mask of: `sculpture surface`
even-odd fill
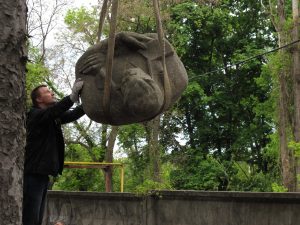
[[[165,98],[164,76],[161,52],[156,34],[139,34],[131,32],[121,32],[116,35],[115,44],[110,96],[109,113],[105,112],[103,104],[104,87],[104,83],[106,75],[106,63],[108,44],[108,39],[106,39],[88,49],[79,59],[76,64],[76,79],[81,77],[84,81],[84,86],[81,95],[82,102],[85,113],[94,121],[106,124],[117,125],[121,125],[145,121],[151,119],[171,107],[174,102],[179,98],[186,87],[188,81],[186,71],[178,56],[168,41],[165,41],[165,59],[170,87],[169,98],[171,103],[164,108]]]

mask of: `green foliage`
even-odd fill
[[[232,31],[228,22],[228,15],[221,9],[216,8],[213,11],[210,7],[200,6],[192,2],[187,2],[174,6],[171,10],[170,14],[171,20],[167,28],[170,34],[170,39],[174,46],[176,46],[176,51],[183,61],[185,66],[189,68],[191,62],[192,63],[194,68],[198,66],[199,71],[205,71],[212,69],[210,60],[214,60],[214,56],[216,56],[216,52],[211,50],[213,42],[219,40],[218,37],[224,36]],[[185,59],[191,57],[195,60],[193,62]]]
[[[272,76],[273,80],[275,83],[278,78],[278,76],[279,72],[284,71],[289,71],[290,69],[291,61],[291,57],[289,53],[285,51],[280,51],[275,54],[269,56],[268,58],[268,62],[267,67],[269,71],[269,72]]]
[[[289,190],[283,186],[276,183],[272,183],[272,191],[275,192],[286,192]]]
[[[27,105],[28,107],[31,103],[30,94],[33,89],[39,85],[44,84],[45,84],[45,80],[48,79],[50,73],[48,69],[41,63],[32,63],[28,62],[26,65],[26,71],[27,69],[26,76],[26,91],[27,101]]]
[[[66,149],[65,156],[65,160],[68,161],[75,161],[90,162],[94,161],[94,157],[95,159],[96,157],[104,154],[104,150],[100,147],[94,147],[90,149],[89,150],[82,146],[78,144],[69,144]]]
[[[156,32],[156,23],[153,10],[152,2],[148,0],[124,0],[120,1],[119,8],[117,26],[118,31],[130,31],[140,33],[151,33]],[[165,11],[161,10],[161,14],[162,22],[164,22],[165,18],[164,12]]]
[[[132,125],[127,125],[121,126],[118,134],[118,138],[120,142],[121,147],[125,149],[126,150],[130,151],[130,149],[135,149],[137,150],[142,147],[145,143],[145,131],[144,127],[140,124],[130,124]]]
[[[90,10],[87,9],[83,7],[79,8],[71,9],[68,10],[66,15],[64,21],[70,30],[75,34],[73,35],[79,35],[83,40],[91,45],[95,44],[97,37],[99,18],[99,12],[97,11],[97,7],[95,7]]]
[[[29,62],[33,64],[35,63],[40,64],[42,64],[42,56],[39,48],[37,47],[33,47],[31,42],[30,44],[30,39],[29,38],[28,48]]]
[[[279,171],[279,150],[278,152],[279,146],[279,140],[278,133],[274,133],[269,136],[270,137],[270,141],[269,142],[263,150],[263,157],[266,163],[267,161],[269,165],[269,167],[272,166],[272,168],[278,167],[277,168]]]
[[[54,190],[76,191],[97,191],[101,192],[105,191],[105,183],[103,173],[100,169],[64,169],[63,174],[58,178],[54,184],[53,189]]]
[[[170,181],[170,174],[173,170],[174,169],[172,164],[168,163],[164,164],[163,164],[161,169],[162,171],[162,175],[161,177],[162,181],[160,182],[156,182],[151,179],[145,177],[145,178],[142,183],[137,184],[136,186],[132,186],[130,189],[130,191],[131,191],[138,194],[146,194],[153,190],[168,190],[172,189],[172,187]]]
[[[251,168],[247,164],[246,162],[237,162],[236,165],[236,170],[237,168],[238,172],[236,175],[231,178],[231,182],[229,188],[228,186],[228,190],[241,191],[267,192],[271,192],[272,190],[272,182],[274,182],[273,178],[270,174],[261,172],[257,172]]]
[[[153,190],[169,190],[171,187],[165,184],[160,182],[156,182],[150,179],[146,179],[142,184],[137,185],[133,191],[134,192],[137,194],[146,194]]]
[[[105,191],[105,185],[103,173],[101,169],[64,169],[63,173],[55,182],[53,188],[55,190],[81,191]],[[84,148],[80,145],[76,144],[67,145],[65,161],[88,162],[92,162],[93,160],[90,153]],[[95,155],[99,155],[102,150],[99,148],[95,148],[91,150]]]
[[[300,143],[294,141],[290,141],[288,144],[288,146],[293,152],[294,150],[295,157],[300,157]]]
[[[171,171],[170,176],[171,181],[172,185],[175,189],[182,189],[203,190],[219,190],[220,181],[225,179],[226,175],[223,165],[220,164],[217,160],[212,157],[209,157],[205,159],[201,157],[196,157],[186,162],[192,166],[180,168]]]
[[[272,117],[274,102],[271,98],[272,82],[268,84],[266,79],[271,79],[267,73],[260,79],[265,59],[258,58],[237,66],[217,71],[215,69],[222,68],[244,60],[254,55],[260,54],[266,46],[272,46],[270,29],[266,28],[269,21],[265,20],[260,10],[260,4],[250,1],[245,2],[229,1],[224,3],[214,7],[198,5],[193,2],[187,2],[174,6],[171,10],[171,21],[168,28],[175,35],[170,35],[170,39],[181,57],[192,81],[182,97],[178,106],[185,116],[184,121],[184,136],[189,139],[187,144],[193,150],[185,150],[181,153],[175,154],[184,157],[180,164],[171,177],[175,188],[187,188],[209,190],[271,190],[271,184],[278,179],[276,171],[272,175],[272,167],[267,167],[268,163],[274,165],[274,161],[269,162],[264,157],[264,149],[270,140],[273,126]]]

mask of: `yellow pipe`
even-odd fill
[[[65,161],[64,164],[67,165],[75,165],[79,164],[86,165],[112,165],[121,166],[124,164],[120,163],[109,163],[93,162],[75,162]]]
[[[122,163],[109,163],[93,162],[74,162],[66,161],[65,160],[64,165],[102,165],[106,166],[107,164],[107,166],[111,165],[116,166],[120,166],[121,170],[120,179],[121,184],[120,185],[120,191],[123,192],[124,190],[124,167]]]

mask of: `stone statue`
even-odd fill
[[[170,92],[170,104],[164,108],[164,87],[162,59],[157,34],[141,34],[130,32],[122,32],[116,34],[111,85],[109,115],[106,114],[103,107],[103,98],[104,84],[106,69],[106,60],[108,45],[108,39],[106,39],[88,49],[79,59],[76,64],[76,79],[81,77],[84,81],[84,86],[82,90],[81,97],[83,107],[88,117],[97,122],[114,125],[121,125],[145,121],[151,119],[171,107],[174,102],[179,98],[186,87],[188,80],[186,71],[181,61],[169,42],[165,41],[165,53],[166,63],[171,91]]]

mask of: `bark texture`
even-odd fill
[[[0,0],[0,28],[1,32],[0,39],[0,126],[0,210],[0,218],[1,224],[14,225],[18,225],[22,224],[22,197],[23,169],[25,138],[25,128],[24,124],[25,118],[25,77],[26,49],[25,45],[26,41],[26,17],[27,9],[25,0],[16,0],[10,1],[4,0]]]
[[[152,120],[145,123],[145,127],[147,134],[147,139],[149,151],[149,174],[152,180],[156,182],[161,182],[161,151],[159,143],[160,120],[160,116],[159,115]]]
[[[105,162],[109,163],[113,163],[113,149],[115,145],[116,138],[118,133],[118,126],[112,126],[112,129],[109,136],[108,143],[106,150],[105,158]],[[112,192],[113,190],[113,184],[112,180],[113,174],[113,166],[108,166],[105,171],[105,178],[106,188],[106,192]]]
[[[294,160],[294,156],[292,150],[288,148],[288,139],[287,130],[289,130],[289,127],[287,117],[288,112],[287,111],[287,98],[286,93],[287,91],[286,82],[284,78],[286,73],[282,72],[279,75],[280,91],[279,96],[279,130],[280,150],[281,164],[282,180],[284,185],[290,192],[294,192],[296,187],[295,164]]]
[[[295,164],[295,160],[293,150],[288,147],[289,140],[288,135],[292,125],[289,121],[289,113],[288,109],[289,101],[287,85],[287,80],[290,78],[289,71],[282,69],[279,75],[279,80],[280,90],[279,97],[280,95],[279,104],[279,124],[280,146],[280,150],[282,169],[283,184],[288,190],[288,191],[292,192],[296,190],[296,181]],[[286,22],[285,7],[285,0],[278,0],[278,11],[279,21],[277,29],[278,33],[279,41],[279,48],[287,43],[288,36],[285,32],[284,27]],[[282,49],[280,51],[284,52],[286,50]]]
[[[293,66],[293,82],[294,88],[293,86],[294,92],[294,111],[295,109],[294,115],[295,119],[294,120],[294,136],[295,142],[299,143],[300,141],[300,62],[299,43],[297,43],[292,50]],[[294,0],[292,1],[293,17],[293,25],[292,40],[296,42],[299,38],[299,4],[298,0]],[[295,157],[295,160],[296,174],[299,174],[300,170],[299,163],[299,157]],[[297,179],[296,187],[296,191],[300,192],[299,180]]]

